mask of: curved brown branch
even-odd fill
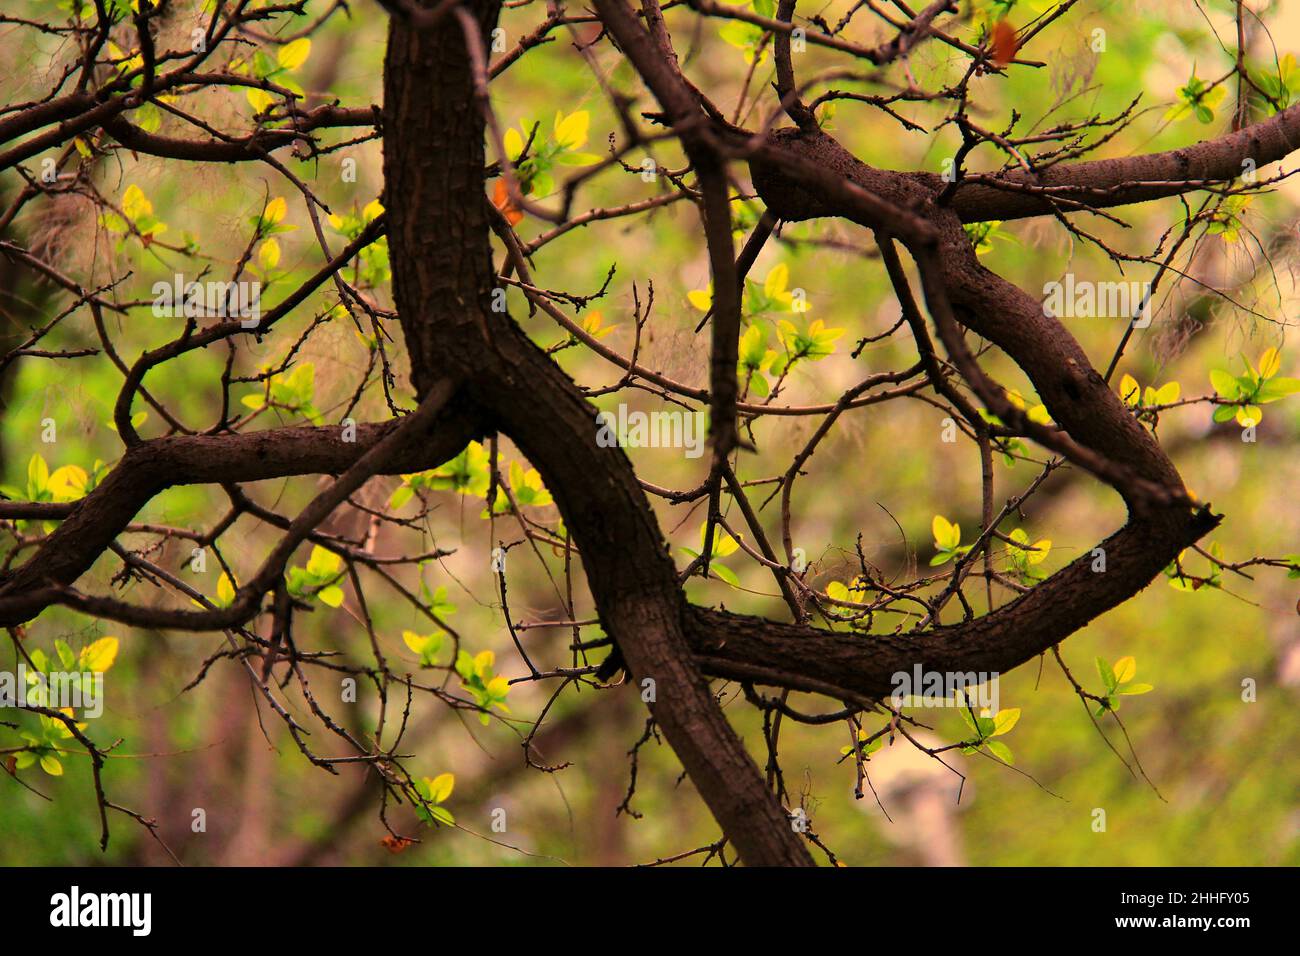
[[[684,630],[686,605],[659,529],[625,452],[597,445],[595,409],[584,400],[571,380],[502,313],[492,309],[496,280],[491,260],[487,203],[465,200],[483,192],[484,120],[476,104],[470,58],[458,27],[418,31],[396,18],[391,22],[385,74],[385,179],[394,288],[418,392],[426,390],[442,368],[449,366],[462,376],[468,396],[485,411],[485,420],[509,435],[542,473],[582,554],[588,582],[603,624],[617,643],[634,677],[648,689],[651,710],[704,800],[747,862],[754,864],[809,864],[812,860],[692,662]],[[485,36],[495,22],[499,4],[490,0],[468,4]]]
[[[687,632],[694,652],[709,660],[704,669],[709,675],[823,693],[834,687],[850,698],[877,700],[887,698],[897,685],[894,674],[911,672],[917,664],[926,672],[950,673],[961,672],[1005,673],[1032,659],[1143,589],[1169,562],[1169,558],[1213,529],[1220,519],[1204,508],[1176,522],[1133,521],[1096,546],[1105,551],[1105,572],[1093,572],[1094,556],[1090,551],[1011,603],[990,614],[960,625],[907,634],[877,635],[844,634],[721,611],[693,608]]]
[[[1225,136],[1186,147],[1158,153],[1052,166],[1032,176],[1020,170],[960,186],[952,196],[952,205],[963,222],[1015,219],[1052,213],[1051,198],[1073,200],[1093,208],[1106,208],[1172,196],[1237,179],[1245,170],[1244,161],[1252,160],[1256,169],[1280,160],[1300,147],[1300,103],[1264,121]],[[909,174],[934,189],[943,188],[942,180],[933,174]]]
[[[1127,524],[1051,577],[985,617],[907,634],[850,635],[689,606],[643,488],[622,449],[600,447],[595,410],[571,380],[503,311],[490,247],[491,206],[484,199],[484,128],[496,129],[487,83],[514,55],[489,68],[482,42],[496,22],[500,0],[402,0],[390,24],[382,109],[299,109],[254,132],[229,137],[192,118],[213,140],[187,140],[143,131],[129,117],[149,96],[184,87],[250,85],[235,74],[196,74],[202,55],[167,74],[138,14],[144,71],[111,76],[96,92],[57,96],[0,119],[0,169],[96,127],[137,153],[210,163],[255,160],[329,126],[373,126],[383,131],[387,218],[382,216],[249,330],[232,321],[195,329],[142,355],[129,369],[104,342],[126,379],[113,414],[127,453],[98,488],[74,504],[8,503],[0,517],[62,521],[25,564],[0,578],[0,625],[21,623],[54,602],[128,624],[196,630],[229,628],[250,619],[282,576],[289,554],[370,476],[434,468],[483,434],[507,434],[546,480],[582,560],[600,619],[702,797],[747,863],[807,864],[809,853],[715,701],[704,675],[825,694],[865,707],[890,695],[899,671],[1004,672],[1030,660],[1137,593],[1220,519],[1191,500],[1173,463],[1150,432],[1111,390],[1074,337],[1031,296],[979,264],[962,223],[1102,208],[1170,196],[1235,180],[1247,159],[1266,166],[1300,145],[1300,105],[1230,136],[1161,154],[1051,166],[945,184],[932,174],[884,171],[865,165],[819,128],[801,99],[790,55],[795,1],[781,0],[775,21],[704,0],[687,0],[699,12],[745,20],[775,33],[778,94],[798,128],[754,133],[730,124],[680,69],[657,0],[642,0],[636,13],[622,0],[596,0],[598,19],[644,80],[691,162],[682,178],[696,177],[714,286],[710,388],[687,388],[609,350],[548,304],[518,260],[525,292],[578,340],[646,381],[712,405],[716,457],[710,504],[716,510],[719,476],[739,498],[760,550],[744,549],[775,573],[794,614],[802,617],[799,579],[778,561],[724,456],[737,444],[736,414],[829,414],[783,479],[786,558],[790,558],[789,486],[841,411],[876,401],[865,389],[926,371],[935,390],[975,421],[967,399],[945,383],[894,242],[910,250],[928,311],[952,365],[1003,426],[979,435],[1023,434],[1087,469],[1117,490],[1130,509]],[[132,403],[150,369],[208,344],[266,332],[384,231],[389,235],[394,291],[420,409],[413,418],[359,428],[352,443],[339,428],[298,428],[227,434],[225,408],[215,433],[141,441],[130,425]],[[794,408],[738,403],[736,372],[745,254],[738,267],[732,247],[728,163],[749,162],[754,188],[766,206],[754,254],[775,222],[838,216],[877,231],[886,268],[922,350],[922,364],[904,372],[870,377],[831,406]],[[172,484],[223,483],[236,503],[222,529],[246,511],[233,484],[308,473],[341,474],[296,517],[269,521],[288,531],[226,609],[145,608],[72,588],[107,550],[127,555],[116,539],[151,498]],[[879,64],[892,61],[929,36],[983,57],[941,33],[933,21],[956,4],[938,0],[911,18],[885,46],[867,50],[819,30],[805,39]],[[999,347],[1027,374],[1054,420],[1050,427],[1029,420],[980,366],[969,332]],[[12,244],[6,251],[99,309],[113,307]],[[591,22],[554,13],[521,51],[561,22]],[[966,122],[964,128],[1015,152],[1006,140]],[[985,543],[997,529],[985,489]],[[533,243],[541,245],[578,223],[572,219]],[[503,156],[512,198],[525,202]],[[87,83],[98,52],[84,56]]]
[[[151,440],[132,447],[98,487],[71,507],[70,513],[27,562],[0,581],[0,627],[22,623],[59,598],[59,588],[71,585],[85,572],[155,495],[171,485],[250,482],[293,475],[341,473],[400,426],[401,421],[357,426],[355,442],[345,441],[341,427],[288,428],[217,436],[178,436]],[[396,474],[433,468],[457,454],[479,432],[464,411],[453,407],[444,411],[420,437],[389,458],[379,473]]]
[[[320,128],[370,126],[377,124],[376,112],[366,109],[343,109],[333,106],[322,106],[294,118],[292,125],[287,127],[262,129],[246,137],[229,139],[190,140],[150,133],[129,122],[123,115],[116,116],[103,124],[105,130],[122,145],[133,151],[159,157],[196,162],[241,162],[262,160],[266,152],[307,140],[310,132]]]

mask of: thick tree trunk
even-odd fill
[[[686,605],[657,523],[623,451],[597,446],[595,412],[564,373],[530,342],[507,315],[492,311],[492,292],[496,284],[489,243],[489,215],[484,183],[484,119],[477,103],[465,32],[453,15],[431,30],[417,31],[396,16],[391,23],[384,84],[385,176],[394,293],[411,360],[413,384],[422,396],[442,376],[461,382],[461,395],[488,423],[511,437],[543,475],[582,554],[584,568],[603,623],[620,648],[638,687],[653,687],[652,713],[708,806],[747,865],[808,865],[812,860],[786,813],[766,788],[757,767],[723,715],[692,658],[684,630]],[[484,37],[494,27],[500,3],[482,0],[468,4]]]

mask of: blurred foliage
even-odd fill
[[[532,760],[568,768],[548,774],[526,767],[520,741],[555,687],[504,682],[526,672],[507,633],[488,553],[515,532],[508,517],[487,521],[487,453],[475,447],[438,470],[375,483],[372,506],[414,509],[419,495],[433,506],[407,535],[385,528],[376,550],[455,549],[453,554],[392,573],[444,619],[455,610],[460,657],[396,591],[377,585],[366,594],[383,653],[422,680],[470,693],[485,708],[478,722],[420,695],[401,747],[429,805],[419,811],[458,828],[420,828],[410,806],[389,810],[390,821],[419,845],[382,845],[378,791],[353,767],[334,778],[308,763],[235,663],[222,661],[187,691],[222,638],[135,630],[52,609],[27,628],[26,647],[50,654],[120,635],[105,713],[89,729],[101,747],[118,740],[104,772],[111,799],[160,821],[161,834],[186,862],[433,864],[641,863],[714,842],[719,834],[667,748],[652,738],[637,750],[636,791],[620,816],[645,715],[633,688],[567,690],[549,711]],[[1001,679],[1001,705],[1021,711],[1010,738],[1014,770],[993,747],[944,759],[968,777],[958,802],[955,775],[911,774],[902,739],[871,751],[866,767],[892,824],[871,794],[856,800],[844,725],[782,725],[781,758],[791,792],[802,795],[818,836],[850,865],[927,862],[935,838],[968,864],[1300,864],[1300,731],[1294,718],[1300,684],[1297,584],[1276,568],[1256,568],[1195,589],[1165,577],[1061,646],[1074,678],[1094,694],[1124,693],[1117,663],[1134,656],[1153,691],[1123,701],[1126,736],[1105,717],[1106,742],[1050,656]],[[255,230],[265,309],[319,266],[319,252],[301,200],[269,166],[180,165],[118,150],[92,177],[116,213],[67,197],[13,225],[71,274],[121,277],[117,299],[142,303],[109,323],[127,361],[173,337],[178,322],[151,314],[151,284],[204,268],[227,271]],[[986,128],[1003,129],[1014,111],[1032,121],[1115,116],[1142,94],[1134,123],[1095,154],[1104,157],[1176,147],[1228,130],[1235,93],[1203,86],[1230,67],[1231,2],[1080,4],[1027,50],[1047,65],[977,78],[971,86]],[[852,602],[855,539],[888,576],[961,551],[960,526],[979,529],[980,469],[974,446],[940,442],[941,412],[922,402],[898,401],[849,413],[807,466],[794,524],[817,587]],[[1165,287],[1119,368],[1135,407],[1206,395],[1259,398],[1262,354],[1273,347],[1282,377],[1298,374],[1300,350],[1284,340],[1294,308],[1296,189],[1288,180],[1199,239],[1194,279]],[[781,385],[784,403],[829,402],[868,372],[906,367],[915,351],[901,336],[870,344],[854,359],[850,344],[891,327],[899,311],[864,233],[841,222],[788,225],[752,270],[742,364],[757,399]],[[624,355],[633,348],[632,288],[655,295],[639,361],[691,385],[707,381],[706,351],[692,332],[708,302],[708,263],[694,209],[676,202],[636,218],[591,223],[540,249],[534,266],[548,288],[591,294],[618,267],[590,332]],[[1211,538],[1227,561],[1300,552],[1299,401],[1270,407],[1252,444],[1204,403],[1163,411],[1152,423],[1197,496],[1228,516]],[[5,387],[1,481],[38,501],[78,496],[122,454],[111,413],[122,375],[103,356],[67,361],[20,360]],[[522,177],[538,202],[603,153],[620,124],[565,32],[526,55],[491,85],[512,154],[535,137]],[[337,312],[338,296],[326,286],[273,336],[242,346],[240,374],[280,370],[234,393],[255,427],[339,420],[376,344]],[[42,795],[0,778],[0,864],[165,863],[147,832],[119,814],[102,855],[88,759],[65,753],[59,777],[22,772]],[[268,46],[244,68],[354,107],[379,100],[385,19],[374,7],[329,18],[305,47]],[[1025,584],[1075,558],[1124,519],[1117,497],[1088,480],[1059,475],[1025,509],[1011,563]],[[667,14],[688,74],[720,104],[734,105],[751,64],[755,71],[738,120],[756,126],[773,107],[771,59],[748,26],[676,9]],[[1147,277],[1142,266],[1127,272],[1047,219],[988,224],[975,236],[986,266],[1033,291],[1069,270],[1098,282]],[[961,142],[954,127],[912,133],[863,103],[843,102],[823,121],[868,164],[939,172]],[[289,587],[314,602],[297,621],[300,642],[364,662],[371,651],[334,555],[301,551]],[[372,142],[290,166],[329,202],[334,249],[380,212],[381,148]],[[225,350],[197,350],[151,374],[146,385],[183,421],[204,427],[214,419]],[[718,540],[713,577],[688,583],[691,600],[785,618],[769,574]],[[37,98],[64,56],[59,39],[5,25],[0,98],[13,104]],[[1287,43],[1300,34],[1300,11],[1251,1],[1273,34],[1252,44],[1253,74],[1280,99],[1300,87]],[[755,428],[759,452],[740,461],[742,479],[780,474],[820,418],[764,418]],[[1172,198],[1122,211],[1132,229],[1095,219],[1086,228],[1118,247],[1147,253],[1186,213]],[[219,488],[171,487],[137,521],[209,528],[228,507]],[[513,621],[554,620],[556,593],[525,546],[509,551]],[[654,197],[635,157],[582,187],[574,212]],[[643,478],[664,487],[693,488],[708,464],[648,447],[630,452]],[[555,504],[517,452],[503,443],[513,495],[562,537]],[[278,535],[244,517],[223,549],[237,579],[258,566]],[[955,82],[968,61],[951,47],[928,42],[907,63],[919,87]],[[47,320],[62,306],[21,278],[6,288],[5,315],[20,330]],[[972,43],[1002,15],[1021,25],[1054,4],[980,0],[957,31]],[[700,548],[703,509],[655,504],[680,564]],[[1103,368],[1124,329],[1121,319],[1066,320],[1097,366]],[[269,99],[225,90],[204,94],[209,116],[245,129]],[[555,359],[584,385],[608,385],[622,372],[584,347],[561,347]],[[316,493],[312,478],[250,485],[256,499],[292,515]],[[951,834],[897,812],[916,787],[941,787]],[[190,554],[174,542],[160,558],[220,604],[231,593],[215,560],[201,574],[183,570]],[[511,311],[541,346],[565,345],[569,335],[510,291]],[[388,303],[386,254],[379,245],[348,278]],[[571,630],[527,631],[533,658],[566,665]],[[996,502],[1020,493],[1038,469],[1012,458],[996,463]],[[537,2],[508,8],[501,23],[512,45],[545,15]],[[760,720],[728,686],[727,713],[761,755]],[[955,710],[917,713],[945,744],[970,736]],[[96,346],[89,321],[66,321],[48,341],[51,349]],[[377,704],[363,683],[359,702],[335,707],[349,727],[374,728]],[[1031,386],[1007,361],[989,356],[989,370],[1036,405]],[[354,415],[361,422],[389,417],[382,391],[372,385]],[[87,591],[107,592],[118,560],[106,555],[84,579]],[[942,117],[941,105],[900,103],[897,112],[928,128]],[[135,425],[146,439],[166,433],[166,422],[139,400]],[[300,696],[289,700],[322,752],[335,752]],[[840,61],[812,46],[799,67],[806,76]],[[332,313],[284,368],[286,342]],[[551,227],[511,209],[525,242]],[[603,48],[597,58],[626,87],[630,68]],[[598,399],[597,405],[653,407],[639,392]],[[291,35],[320,11],[275,19],[276,32]],[[848,34],[865,43],[886,36],[863,18]],[[795,693],[790,704],[813,713],[838,705]],[[967,166],[994,170],[1001,159],[983,146]],[[18,1],[14,15],[48,16],[52,5]],[[327,670],[313,676],[318,696],[338,698]],[[657,144],[656,163],[681,168],[675,147]],[[147,604],[159,593],[136,581],[125,596]],[[753,224],[758,204],[742,198],[736,220]],[[851,5],[835,0],[821,14],[833,24]],[[191,832],[193,809],[206,810],[207,833]],[[40,441],[45,418],[58,422],[57,442]],[[399,374],[395,399],[409,408],[413,395]],[[356,160],[356,182],[340,176],[342,158]],[[1245,679],[1257,682],[1258,701],[1242,702]],[[541,549],[555,575],[563,552]],[[577,618],[593,616],[580,592]]]

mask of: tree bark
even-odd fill
[[[707,805],[748,865],[811,865],[811,857],[783,809],[766,788],[758,768],[723,715],[692,658],[685,632],[685,601],[660,530],[624,451],[597,446],[596,410],[582,398],[573,382],[502,312],[492,310],[496,283],[489,242],[490,210],[484,190],[484,119],[477,102],[465,31],[449,16],[431,30],[417,30],[396,16],[391,22],[384,83],[385,179],[394,292],[418,392],[449,370],[463,382],[462,394],[487,425],[510,436],[542,474],[581,553],[585,572],[603,624],[618,646],[660,727]],[[499,11],[498,1],[469,2],[480,35],[489,35]]]

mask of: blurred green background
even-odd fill
[[[1000,704],[1023,711],[1007,741],[1016,769],[981,755],[948,758],[966,782],[899,743],[874,753],[868,766],[879,799],[855,799],[846,725],[783,725],[780,757],[790,791],[802,798],[817,835],[846,864],[1293,865],[1300,861],[1299,587],[1282,569],[1259,568],[1190,594],[1162,579],[1061,647],[1076,678],[1099,692],[1093,659],[1132,656],[1154,692],[1123,702],[1128,739],[1105,720],[1109,742],[1151,780],[1131,772],[1101,736],[1050,656],[1002,678]],[[184,691],[223,638],[136,630],[54,609],[26,627],[28,649],[119,635],[122,653],[107,676],[108,710],[88,731],[102,745],[118,740],[104,773],[110,799],[159,821],[159,836],[188,864],[558,865],[647,863],[714,842],[719,833],[668,748],[653,739],[639,749],[632,813],[621,813],[646,715],[633,688],[567,690],[547,714],[534,759],[566,768],[544,773],[526,766],[520,741],[556,686],[518,685],[509,692],[510,718],[486,725],[419,696],[400,750],[413,776],[455,773],[454,828],[426,829],[406,807],[387,807],[389,823],[423,842],[397,854],[384,848],[379,787],[356,768],[332,776],[308,763],[235,663],[219,662],[196,689]],[[197,258],[111,234],[85,194],[36,199],[4,235],[88,285],[125,278],[115,296],[144,304],[109,321],[126,361],[176,335],[178,323],[150,313],[151,284],[176,273],[229,272],[267,198],[288,198],[279,278],[267,284],[263,303],[275,302],[321,262],[301,198],[271,167],[186,165],[118,151],[89,165],[88,180],[113,204],[138,185],[174,245],[192,236]],[[1116,115],[1141,93],[1133,124],[1092,155],[1116,156],[1182,146],[1230,130],[1235,83],[1210,122],[1166,115],[1191,75],[1217,80],[1233,66],[1234,3],[1080,3],[1024,51],[1046,64],[972,82],[976,121],[1002,131],[1016,110],[1025,127]],[[926,572],[934,514],[978,527],[979,457],[970,442],[941,443],[941,411],[906,398],[846,413],[796,485],[794,531],[818,589],[856,574],[855,541],[889,576]],[[1295,303],[1297,188],[1288,180],[1247,206],[1237,240],[1201,234],[1177,264],[1190,278],[1161,286],[1152,327],[1137,334],[1119,368],[1145,386],[1178,380],[1185,398],[1211,394],[1208,373],[1280,346],[1283,375],[1300,375],[1300,351],[1287,340]],[[688,292],[707,287],[709,268],[695,210],[677,202],[645,216],[589,224],[540,249],[533,265],[539,285],[589,295],[617,265],[607,296],[592,306],[614,330],[602,341],[625,355],[634,348],[633,289],[655,304],[640,345],[640,363],[693,386],[707,382],[707,351]],[[1268,406],[1253,444],[1201,403],[1163,414],[1158,432],[1193,491],[1227,517],[1212,537],[1230,561],[1300,552],[1300,397]],[[900,315],[868,235],[841,221],[788,226],[750,273],[759,280],[781,263],[826,325],[846,330],[833,356],[794,368],[779,403],[828,403],[869,373],[905,368],[916,354],[902,334],[849,355],[858,339],[886,331]],[[103,355],[72,361],[18,360],[2,379],[1,481],[23,489],[33,453],[54,467],[116,461],[122,445],[109,424],[121,375]],[[418,530],[384,526],[374,548],[380,554],[456,549],[422,574],[430,590],[445,585],[466,650],[495,650],[500,674],[525,673],[506,631],[488,555],[499,540],[518,541],[518,526],[499,518],[493,540],[480,498],[436,491]],[[0,777],[0,863],[22,864],[167,863],[166,853],[132,820],[114,814],[110,849],[101,854],[88,759],[69,753],[62,777],[19,771],[46,798]],[[556,113],[590,112],[586,151],[602,154],[621,127],[577,43],[596,35],[586,23],[533,50],[491,84],[501,122],[551,132]],[[687,74],[723,108],[754,128],[775,108],[770,54],[751,68],[742,33],[678,7],[667,14]],[[295,76],[315,103],[363,106],[380,101],[385,19],[373,3],[328,18]],[[1154,266],[1116,264],[1048,219],[1000,225],[984,264],[1034,293],[1067,271],[1089,281],[1150,280]],[[895,106],[928,132],[909,132],[869,105],[840,103],[831,131],[869,164],[939,172],[960,141],[939,103]],[[1063,470],[1025,508],[1021,528],[1052,541],[1049,570],[1075,558],[1124,520],[1119,499],[1091,480]],[[296,356],[315,368],[314,404],[325,422],[338,422],[369,361],[368,347],[344,318],[319,326]],[[289,165],[340,215],[356,215],[381,192],[381,148],[373,141]],[[0,100],[13,105],[39,98],[74,51],[61,39],[2,25]],[[215,421],[225,349],[207,349],[153,372],[146,386],[192,428]],[[68,297],[0,259],[4,348],[65,307]],[[742,586],[691,579],[691,600],[787,619],[770,575],[738,554],[725,561]],[[350,584],[344,606],[298,617],[297,642],[364,665],[371,653]],[[762,418],[738,469],[745,480],[780,475],[820,418]],[[1185,214],[1177,198],[1120,211],[1130,229],[1093,217],[1083,227],[1126,252],[1148,255]],[[959,80],[968,59],[933,41],[873,82],[836,81],[837,88],[879,93],[911,80],[926,90]],[[1300,9],[1253,1],[1249,49],[1253,72],[1278,74],[1300,28]],[[527,624],[564,618],[550,583],[525,545],[509,554],[511,617]],[[390,586],[367,576],[367,600],[385,653],[400,671],[419,666],[400,634],[426,625]],[[174,488],[154,500],[137,521],[207,529],[228,507],[219,488]],[[574,212],[648,199],[664,189],[636,175],[642,152],[579,191]],[[241,373],[282,360],[299,333],[338,301],[328,288],[261,343],[240,342]],[[643,479],[668,488],[695,487],[708,465],[669,448],[631,451]],[[247,130],[253,111],[240,91],[215,90],[184,99],[184,107],[226,130]],[[220,543],[237,574],[252,573],[278,536],[246,517]],[[990,15],[1022,26],[1053,3],[965,4],[954,33],[973,42]],[[680,567],[697,543],[703,505],[655,505]],[[316,670],[312,686],[350,728],[373,728],[377,702],[364,683],[358,704],[339,703],[336,675]],[[257,501],[292,516],[321,486],[312,476],[247,486]],[[1096,365],[1104,368],[1123,330],[1123,319],[1067,319]],[[558,352],[558,361],[585,386],[611,385],[622,371],[581,347]],[[550,668],[570,663],[568,628],[526,630],[530,654]],[[717,685],[732,720],[762,760],[760,720],[734,686]],[[541,345],[563,342],[565,334],[511,291],[511,312]],[[215,595],[218,571],[184,572],[189,550],[175,541],[150,557]],[[84,309],[61,324],[46,347],[83,348],[99,344]],[[591,52],[603,78],[654,106],[606,43]],[[546,16],[538,2],[512,6],[501,19],[508,48]],[[996,462],[995,503],[1022,491],[1038,468]],[[341,750],[291,688],[285,702],[326,755]],[[965,729],[953,711],[922,711],[932,741],[960,740]],[[163,30],[174,45],[199,21],[200,5],[175,4]],[[846,63],[812,46],[795,60],[801,79]],[[862,9],[845,35],[864,46],[890,36]],[[602,397],[600,407],[670,408],[643,391]],[[302,18],[280,17],[261,29],[290,35],[328,8],[313,1]],[[366,422],[388,416],[381,391],[372,384],[354,417]],[[120,562],[105,557],[80,586],[105,593]],[[1005,385],[1031,391],[1004,359],[990,355],[986,365]],[[399,483],[391,477],[368,484],[363,499],[381,508]],[[330,529],[357,533],[367,519],[352,509],[331,518]],[[141,604],[177,601],[139,582],[124,593]],[[984,145],[967,165],[996,170],[1003,158]],[[798,709],[820,713],[838,704],[793,694]],[[529,241],[550,227],[527,216],[516,228]],[[833,25],[851,5],[837,0],[817,9]],[[139,428],[147,439],[167,432],[153,412]],[[528,515],[555,529],[557,509],[543,505]],[[249,429],[302,421],[268,412]],[[9,172],[0,178],[6,205],[22,183]],[[24,15],[49,15],[49,4],[9,3]],[[775,503],[762,512],[769,536],[780,535]],[[658,144],[657,161],[680,169],[680,154]],[[592,616],[579,574],[577,617]],[[57,422],[57,442],[40,441],[45,418]],[[206,811],[207,832],[191,831],[194,809]],[[157,537],[133,533],[122,540],[142,548]],[[0,529],[0,554],[14,547],[14,533]],[[393,574],[418,592],[415,568]],[[345,158],[356,159],[356,182],[343,179]],[[169,116],[162,132],[193,136]],[[564,561],[541,549],[558,580]],[[381,274],[372,295],[392,304]],[[776,313],[752,317],[775,334]],[[7,641],[0,668],[16,664]],[[0,727],[0,749],[18,739]]]

